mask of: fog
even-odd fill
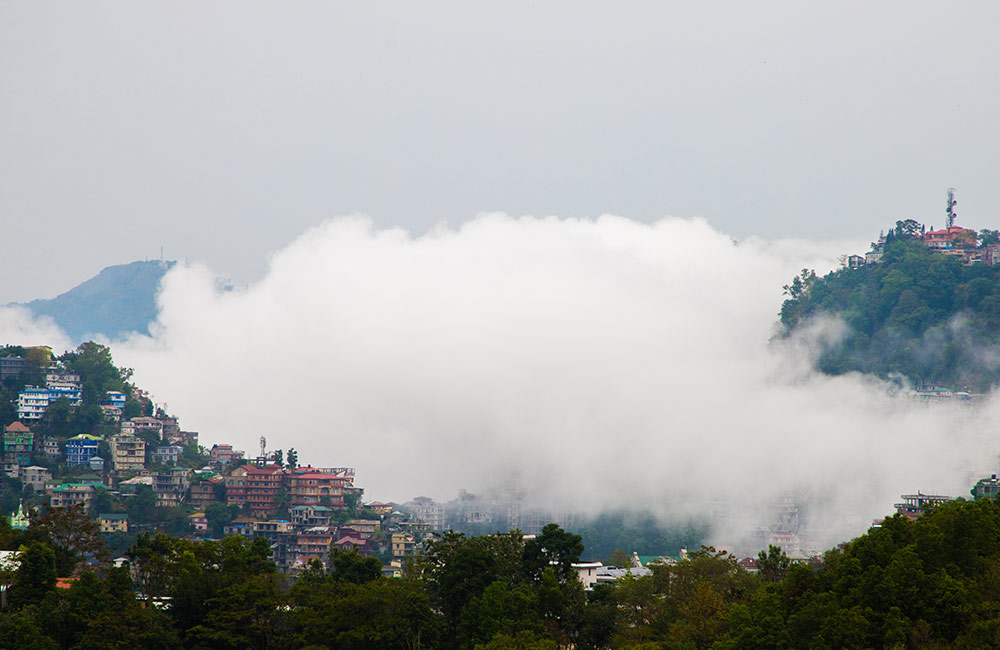
[[[164,278],[153,335],[112,344],[117,363],[135,368],[135,381],[207,444],[229,442],[255,456],[259,435],[267,436],[269,448],[297,449],[301,461],[320,466],[353,466],[368,499],[405,500],[422,493],[445,500],[462,488],[475,491],[496,477],[515,476],[532,499],[594,512],[613,506],[649,510],[667,519],[712,511],[721,499],[736,517],[712,532],[721,544],[758,522],[760,506],[788,492],[810,499],[809,522],[829,544],[861,533],[905,492],[967,495],[978,473],[995,471],[995,450],[986,438],[998,406],[988,399],[977,410],[915,405],[887,383],[866,376],[818,376],[809,367],[822,342],[843,335],[843,324],[823,319],[791,338],[772,343],[784,285],[804,266],[825,274],[843,253],[865,251],[863,240],[830,242],[735,240],[703,220],[668,218],[649,224],[614,216],[580,220],[483,214],[454,230],[443,226],[417,238],[400,229],[378,229],[364,216],[337,217],[309,230],[271,257],[263,280],[230,290],[212,269],[198,264],[179,265]],[[35,335],[21,313],[2,312],[5,341],[61,341],[51,328]]]

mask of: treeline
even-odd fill
[[[581,649],[744,650],[798,648],[1000,648],[1000,504],[992,500],[948,502],[914,522],[897,515],[825,556],[820,564],[792,564],[776,546],[758,556],[758,573],[744,571],[730,554],[704,548],[678,564],[651,565],[652,574],[600,585],[586,593],[570,565],[583,553],[580,537],[549,524],[540,536],[527,541],[517,534],[474,537],[447,532],[409,565],[406,578],[383,578],[380,561],[334,550],[328,571],[316,560],[293,581],[274,569],[267,540],[236,537],[200,542],[160,535],[142,537],[127,551],[128,565],[112,567],[90,521],[69,509],[37,518],[27,531],[14,531],[0,523],[0,548],[21,548],[21,567],[0,577],[9,588],[6,608],[0,614],[0,648],[56,649],[153,648],[353,649],[532,650]],[[69,572],[80,575],[68,588],[57,588],[56,578]]]
[[[910,228],[886,238],[881,263],[854,269],[843,268],[819,278],[806,269],[784,288],[788,296],[779,313],[787,336],[817,315],[841,317],[850,329],[844,341],[826,348],[818,358],[818,369],[831,375],[855,371],[886,377],[896,372],[913,382],[939,382],[961,389],[986,390],[1000,379],[997,345],[1000,340],[1000,268],[981,264],[966,266],[955,256],[936,253],[923,244]],[[982,241],[993,241],[992,231],[988,231]]]

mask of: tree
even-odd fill
[[[767,552],[760,551],[757,558],[758,575],[766,582],[779,582],[783,580],[787,572],[790,565],[790,560],[780,547],[772,544],[769,547]]]
[[[290,613],[286,605],[287,599],[281,588],[281,577],[275,574],[252,576],[244,581],[222,589],[219,595],[210,599],[210,608],[203,624],[190,629],[188,636],[199,647],[264,650],[278,646],[278,639],[286,634],[290,623]]]
[[[794,277],[792,282],[788,285],[783,285],[783,291],[785,295],[789,295],[792,300],[797,300],[805,296],[816,280],[816,275],[814,270],[803,268],[798,275]]]
[[[31,522],[30,527],[42,532],[51,539],[55,553],[57,568],[61,575],[68,576],[74,573],[80,561],[87,557],[92,558],[100,565],[107,562],[107,550],[96,522],[88,516],[84,504],[80,503],[67,507],[51,507],[44,515],[37,517]]]
[[[607,561],[607,565],[622,568],[628,568],[632,566],[632,558],[626,553],[619,548],[615,548]]]
[[[580,556],[584,550],[581,536],[566,532],[557,523],[550,523],[543,527],[541,534],[524,543],[523,564],[526,575],[536,581],[541,580],[543,570],[551,566],[560,580],[566,580],[574,576],[572,564],[580,561]]]
[[[293,448],[289,448],[287,455],[287,466],[289,470],[295,470],[297,466],[298,462],[298,457],[297,453]]]
[[[995,244],[1000,244],[1000,231],[988,229],[981,229],[978,236],[979,243],[979,247],[983,248]]]
[[[31,604],[37,604],[49,593],[54,590],[57,576],[55,554],[51,548],[42,542],[35,541],[22,548],[20,554],[20,563],[14,583],[10,589],[10,602],[13,608],[18,608]]]
[[[340,580],[358,584],[362,584],[379,579],[382,575],[381,571],[382,565],[378,559],[373,557],[362,557],[355,551],[343,551],[333,547],[330,554],[331,574],[334,580]]]
[[[895,226],[894,233],[896,238],[917,238],[921,236],[923,228],[920,223],[912,219],[908,219],[904,220],[897,220]]]
[[[141,402],[134,398],[129,398],[125,403],[122,414],[122,420],[126,421],[136,417],[141,417],[143,413],[143,410]]]

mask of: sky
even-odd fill
[[[995,117],[1000,88],[993,32],[1000,8],[990,3],[841,2],[826,8],[798,3],[447,3],[0,3],[0,259],[0,303],[54,296],[113,264],[161,256],[182,261],[165,277],[153,334],[111,344],[117,361],[136,370],[136,381],[207,442],[229,441],[252,452],[260,435],[321,464],[352,465],[369,498],[448,497],[512,472],[538,497],[591,509],[635,505],[669,517],[703,512],[721,497],[745,510],[787,492],[813,495],[832,543],[860,533],[905,491],[965,494],[976,476],[996,471],[996,452],[983,437],[1000,407],[991,396],[978,411],[915,407],[878,380],[852,375],[834,378],[813,374],[808,363],[822,342],[844,334],[837,321],[820,322],[786,343],[771,343],[783,285],[803,266],[824,273],[901,217],[941,226],[947,187],[958,188],[959,225],[996,227],[992,171],[1000,133]],[[58,330],[15,309],[0,309],[2,341],[67,345]]]
[[[995,3],[842,2],[825,6],[795,2],[468,3],[212,2],[1,2],[0,14],[0,209],[4,226],[0,255],[9,271],[0,276],[0,303],[52,297],[113,264],[158,257],[207,263],[240,285],[262,278],[270,255],[327,218],[361,213],[380,227],[401,227],[418,236],[443,223],[455,227],[485,212],[592,219],[609,212],[647,223],[669,216],[702,218],[734,238],[869,239],[902,216],[941,226],[947,187],[958,188],[960,225],[994,227],[1000,203],[991,177],[1000,137],[996,111],[1000,89],[994,30],[1000,9]]]

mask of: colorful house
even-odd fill
[[[12,461],[21,466],[26,466],[30,464],[30,458],[33,445],[33,434],[29,428],[20,422],[13,422],[5,428],[3,443],[4,458],[8,461]]]
[[[87,434],[81,434],[71,438],[66,441],[66,458],[67,466],[72,466],[88,464],[91,458],[97,455],[101,438]]]

